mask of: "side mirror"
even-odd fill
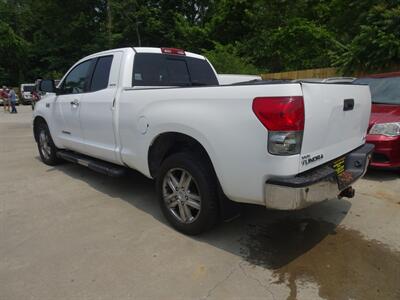
[[[39,91],[47,93],[55,93],[56,91],[54,80],[41,80],[38,87]]]

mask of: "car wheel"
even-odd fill
[[[38,125],[37,132],[37,143],[40,156],[42,160],[45,164],[53,166],[59,164],[61,160],[57,157],[57,152],[58,150],[55,145],[50,134],[48,127],[45,123],[42,123]]]
[[[195,154],[185,153],[178,153],[170,156],[162,163],[156,182],[160,206],[163,213],[166,218],[173,227],[184,234],[193,235],[199,234],[212,228],[216,223],[218,219],[218,203],[217,180],[211,165],[208,160]]]

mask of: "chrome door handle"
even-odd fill
[[[79,101],[76,99],[75,99],[69,103],[73,106],[79,106]]]

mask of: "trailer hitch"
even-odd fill
[[[355,189],[351,186],[349,187],[348,187],[339,194],[338,198],[340,199],[344,197],[349,198],[353,198],[355,194]]]

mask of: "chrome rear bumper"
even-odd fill
[[[311,205],[317,203],[330,199],[335,198],[344,190],[364,175],[367,169],[374,146],[370,144],[366,144],[345,155],[345,172],[338,176],[330,163],[318,167],[303,173],[290,177],[283,177],[271,178],[266,182],[265,191],[265,204],[267,208],[283,210],[292,210],[301,209]]]

